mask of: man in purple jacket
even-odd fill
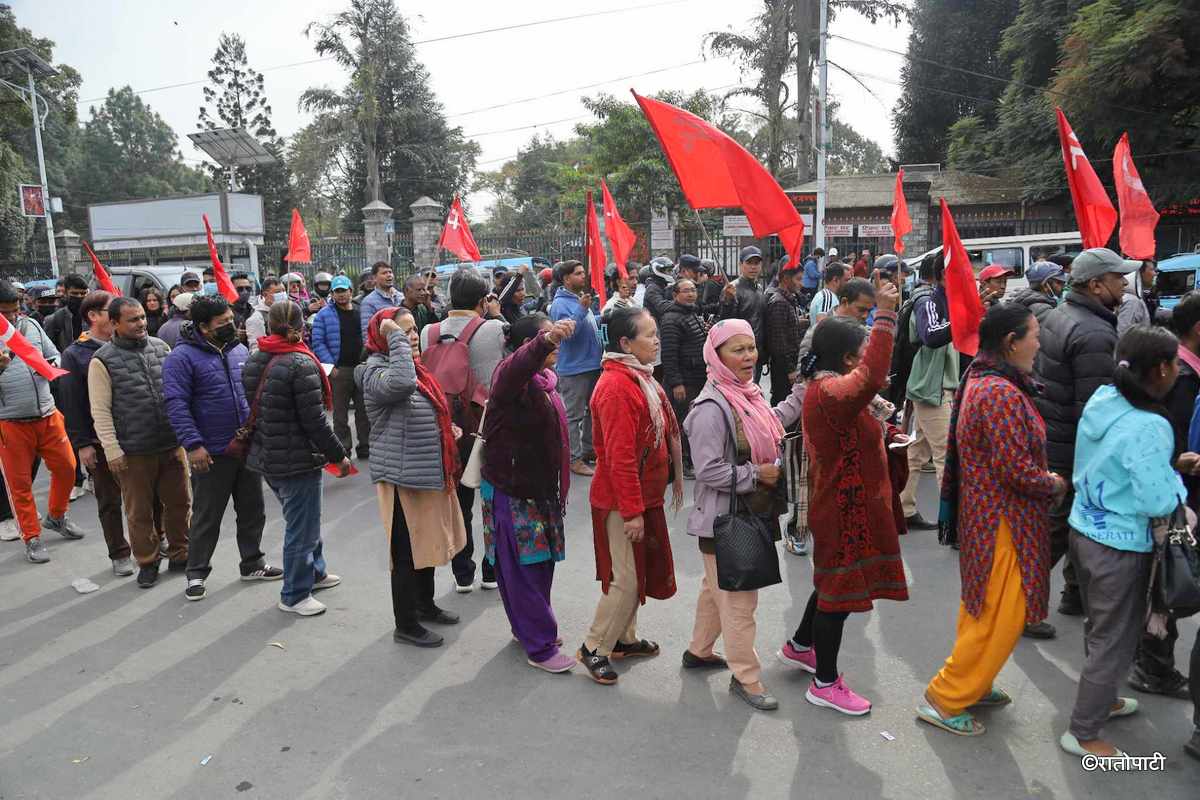
[[[223,515],[232,497],[237,520],[237,540],[241,558],[241,580],[280,580],[284,574],[281,569],[267,565],[261,546],[265,515],[261,476],[247,469],[242,460],[224,454],[226,447],[249,416],[249,407],[242,386],[242,368],[249,355],[246,347],[238,342],[232,310],[221,296],[198,295],[191,305],[191,319],[182,326],[177,346],[166,358],[163,371],[163,390],[168,418],[182,447],[187,451],[191,474],[193,501],[185,595],[188,600],[200,600],[206,595],[205,582],[211,570],[210,562],[218,540]]]

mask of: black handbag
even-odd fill
[[[736,466],[731,466],[730,503],[729,512],[715,518],[713,529],[718,587],[725,591],[752,591],[782,582],[777,552],[771,532],[765,519],[743,507],[736,491]]]
[[[1197,548],[1197,541],[1192,531],[1188,530],[1185,511],[1180,507],[1173,513],[1165,539],[1157,548],[1159,601],[1162,607],[1169,610],[1178,618],[1189,616],[1200,611],[1200,552]]]

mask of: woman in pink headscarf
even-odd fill
[[[698,600],[692,641],[683,655],[684,668],[731,668],[730,691],[758,710],[775,710],[779,703],[761,683],[761,666],[755,647],[757,591],[725,591],[718,587],[713,532],[714,518],[729,511],[731,481],[736,481],[735,489],[743,508],[761,515],[778,540],[780,536],[778,518],[781,509],[775,488],[780,478],[780,457],[784,428],[799,420],[803,404],[804,383],[798,381],[789,397],[771,409],[753,378],[758,358],[753,329],[745,320],[729,319],[717,323],[710,330],[703,350],[708,380],[683,424],[690,441],[696,478],[694,493],[695,506],[688,519],[688,533],[697,537],[705,568]],[[725,657],[712,651],[718,635],[724,638]]]

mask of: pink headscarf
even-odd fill
[[[745,436],[750,445],[752,461],[757,464],[772,464],[779,458],[779,445],[786,433],[779,419],[767,403],[759,386],[752,382],[744,382],[722,363],[717,350],[733,336],[744,335],[754,338],[754,332],[749,323],[740,319],[727,319],[716,323],[710,330],[703,349],[708,378],[729,403],[735,414],[741,420]]]

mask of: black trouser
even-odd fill
[[[366,458],[369,453],[369,440],[370,428],[363,395],[354,378],[354,367],[338,366],[330,378],[332,392],[334,432],[348,455],[353,451],[349,419],[349,408],[353,403],[355,432],[357,439],[357,454],[359,458]]]
[[[1073,488],[1068,488],[1066,495],[1059,503],[1051,508],[1050,517],[1051,569],[1066,556],[1063,571],[1064,583],[1063,596],[1072,594],[1078,599],[1079,589],[1074,567],[1069,555],[1069,546],[1071,531],[1068,520],[1075,495]],[[1067,486],[1072,487],[1072,478],[1069,471],[1056,470],[1066,481]]]
[[[476,567],[473,558],[475,549],[473,539],[473,509],[475,498],[475,489],[463,486],[460,482],[457,488],[457,495],[462,513],[466,532],[466,546],[452,558],[452,571],[459,586],[470,586],[474,580]],[[482,579],[488,582],[494,581],[494,567],[484,557],[481,561]]]
[[[237,542],[241,557],[240,574],[244,576],[264,567],[265,557],[261,549],[261,538],[266,519],[261,476],[249,470],[241,460],[222,455],[214,455],[208,471],[203,473],[193,471],[191,475],[192,498],[192,516],[188,539],[189,543],[187,577],[205,579],[211,572],[211,559],[216,547],[224,514],[232,498],[237,521]]]
[[[390,535],[391,589],[394,618],[396,629],[408,633],[418,633],[423,629],[418,620],[421,610],[432,610],[434,606],[434,567],[415,569],[412,552],[410,534],[398,491],[394,496],[392,526]]]
[[[1189,680],[1190,693],[1194,708],[1193,713],[1193,723],[1197,731],[1200,731],[1200,677]],[[1190,657],[1190,676],[1200,676],[1200,632],[1198,632]]]
[[[844,624],[850,612],[831,612],[821,611],[817,606],[817,594],[815,590],[810,596],[802,621],[792,639],[793,643],[802,647],[811,647],[815,649],[817,664],[816,678],[822,683],[827,684],[836,681],[838,677],[837,660],[842,638]]]
[[[1134,662],[1135,669],[1148,679],[1160,679],[1169,677],[1175,670],[1175,658],[1174,651],[1179,635],[1174,615],[1168,616],[1166,625],[1167,633],[1165,638],[1160,639],[1151,633],[1143,631]]]
[[[772,407],[779,405],[790,395],[794,384],[789,377],[789,369],[796,369],[795,365],[788,365],[781,361],[772,360],[771,364],[770,381],[771,392],[770,401]]]
[[[667,393],[671,401],[674,413],[681,428],[683,457],[683,464],[689,468],[693,466],[690,450],[690,444],[686,432],[682,432],[682,426],[689,412],[690,406],[703,388],[704,383],[692,386],[685,385],[685,398],[682,402],[676,398],[673,389],[668,389]]]

